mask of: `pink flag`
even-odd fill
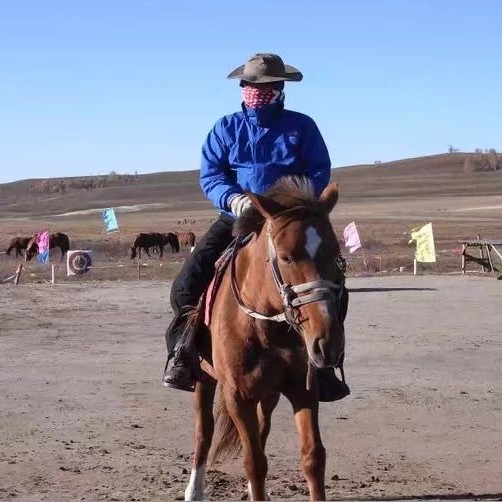
[[[38,261],[41,263],[47,263],[49,259],[49,234],[48,230],[43,232],[37,233],[35,241],[38,247]]]
[[[344,230],[343,235],[345,245],[351,254],[357,250],[357,249],[362,248],[359,235],[356,228],[355,222],[352,222],[346,226]]]

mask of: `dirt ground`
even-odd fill
[[[0,499],[31,501],[165,500],[181,499],[189,476],[192,445],[192,415],[189,394],[163,388],[160,383],[164,362],[163,332],[171,314],[167,306],[169,284],[162,282],[133,281],[121,283],[26,284],[0,287]],[[502,488],[502,389],[500,380],[502,364],[502,283],[491,278],[448,276],[404,276],[351,278],[348,285],[352,292],[347,325],[346,373],[353,393],[341,402],[321,404],[321,426],[328,457],[326,479],[328,499],[383,498],[478,495],[501,497]],[[269,464],[268,489],[274,499],[305,499],[308,492],[300,470],[297,438],[289,405],[283,398],[274,415],[268,452]],[[209,472],[206,495],[210,499],[240,499],[246,494],[241,459]]]

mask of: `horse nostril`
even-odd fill
[[[320,338],[317,340],[318,352],[322,357],[324,361],[326,358],[326,340]]]
[[[321,355],[322,357],[323,352],[321,346],[321,338],[316,338],[313,343],[312,346],[312,350],[314,355]]]

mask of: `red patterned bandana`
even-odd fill
[[[275,90],[272,86],[268,87],[262,87],[244,86],[242,90],[243,101],[248,108],[255,109],[265,105],[269,104],[275,101],[280,93],[280,91]]]

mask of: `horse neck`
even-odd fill
[[[246,305],[266,315],[273,315],[282,310],[282,305],[280,296],[274,281],[270,264],[268,258],[268,242],[266,233],[263,231],[258,235],[238,253],[236,261],[236,280],[242,299]]]

